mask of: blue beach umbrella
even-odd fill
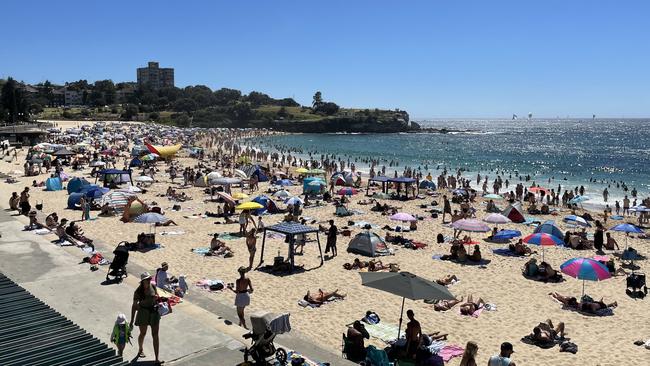
[[[644,232],[640,228],[632,224],[626,223],[622,223],[616,225],[609,229],[611,231],[625,232],[626,245],[626,249],[627,249],[628,241],[628,237],[629,233],[635,233],[639,234]]]
[[[278,185],[283,186],[292,186],[293,184],[290,180],[286,179],[282,179],[277,182]]]
[[[147,223],[151,224],[162,223],[166,222],[168,219],[164,216],[160,214],[154,212],[150,212],[148,213],[144,213],[136,217],[133,221],[133,222],[140,223]]]

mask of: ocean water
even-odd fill
[[[305,159],[311,152],[315,158],[320,159],[320,154],[333,154],[356,163],[357,167],[367,168],[366,159],[381,159],[389,172],[395,169],[402,171],[404,166],[410,166],[435,175],[446,167],[451,173],[462,167],[465,176],[472,177],[475,184],[476,173],[487,174],[492,181],[498,170],[503,179],[511,177],[510,182],[520,182],[515,174],[528,175],[538,184],[556,189],[558,184],[570,188],[583,185],[592,199],[591,204],[603,204],[602,190],[609,186],[610,200],[621,198],[627,193],[615,182],[625,182],[630,190],[635,186],[639,197],[646,197],[650,192],[650,119],[600,119],[506,120],[461,119],[422,121],[421,126],[472,131],[446,134],[423,133],[417,134],[305,134],[266,137],[256,142],[267,148],[285,150],[289,148],[299,151],[298,155]],[[400,163],[396,168],[388,167],[391,161]]]

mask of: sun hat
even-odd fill
[[[151,275],[147,272],[142,272],[140,276],[141,282],[148,279],[151,279]]]
[[[238,269],[238,272],[241,273],[245,273],[247,272],[247,268],[242,266],[241,265]]]
[[[126,324],[127,321],[126,316],[125,314],[121,313],[119,314],[118,314],[117,318],[115,322],[115,323],[119,325]]]

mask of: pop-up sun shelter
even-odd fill
[[[559,227],[555,224],[553,220],[547,220],[542,224],[537,227],[534,231],[534,233],[544,233],[555,236],[556,237],[561,239],[564,238],[564,234]]]
[[[281,223],[270,226],[264,228],[264,232],[262,244],[260,266],[264,261],[264,252],[266,236],[267,231],[277,232],[286,235],[288,239],[289,251],[289,258],[292,272],[294,268],[294,255],[295,251],[294,248],[296,241],[296,235],[302,234],[305,235],[312,233],[316,233],[316,241],[318,245],[319,252],[321,259],[320,265],[322,266],[324,262],[322,251],[319,238],[319,230],[316,228],[304,225],[294,222],[281,222]],[[312,242],[315,240],[307,240],[305,242]]]
[[[80,191],[81,190],[83,186],[90,185],[88,181],[83,178],[82,178],[77,177],[73,178],[68,182],[67,189],[68,194],[76,193]]]
[[[67,205],[68,209],[81,209],[78,205],[81,199],[85,195],[82,193],[73,193],[68,196]]]
[[[253,211],[254,214],[259,215],[266,213],[273,214],[279,212],[278,208],[275,202],[269,197],[264,195],[259,195],[250,201],[258,203],[265,207]]]
[[[51,177],[47,179],[45,183],[46,191],[55,191],[62,190],[63,188],[61,179],[58,177]]]
[[[525,218],[524,216],[522,207],[520,203],[517,202],[509,206],[503,211],[502,215],[507,217],[513,222],[517,223],[521,223],[525,222]]]
[[[103,181],[104,186],[108,186],[111,183],[115,183],[117,184],[129,182],[133,185],[132,174],[132,170],[105,169],[97,172],[96,183],[98,178]]]
[[[317,177],[308,177],[303,180],[303,194],[319,194],[326,185],[325,181],[321,178]]]
[[[369,231],[358,233],[349,243],[347,251],[353,253],[372,257],[390,254],[387,246],[383,239],[378,235]]]

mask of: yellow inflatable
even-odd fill
[[[154,146],[149,144],[145,144],[151,153],[154,153],[158,155],[162,158],[166,158],[175,155],[182,146],[182,144],[173,145],[167,146]]]

